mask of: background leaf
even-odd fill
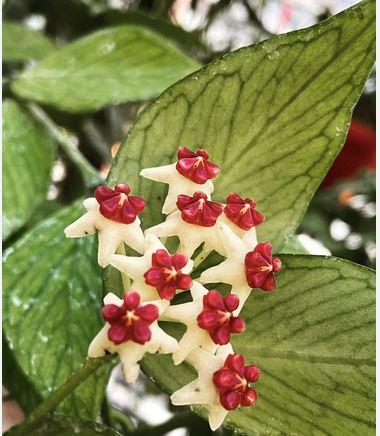
[[[41,398],[31,382],[27,378],[20,368],[11,351],[3,335],[2,344],[2,370],[3,378],[2,383],[7,389],[20,406],[24,413],[27,414],[31,413],[37,406],[41,402]]]
[[[103,324],[100,313],[102,301],[101,271],[96,262],[97,238],[66,239],[62,229],[83,213],[83,206],[76,204],[50,217],[37,226],[5,251],[3,273],[3,314],[5,335],[18,363],[43,398],[47,397],[56,388],[66,381],[69,377],[83,362],[86,357],[89,343]],[[95,419],[98,415],[107,380],[108,366],[107,364],[77,388],[58,408],[60,413]]]
[[[2,24],[2,43],[3,61],[25,61],[31,59],[39,60],[51,53],[55,50],[55,44],[41,33],[30,29],[26,26],[11,22],[3,21]]]
[[[37,428],[28,433],[31,436],[72,436],[75,434],[79,434],[83,436],[105,435],[106,436],[117,436],[121,434],[105,425],[93,422],[87,421],[72,417],[68,418],[63,416],[56,415],[52,415],[46,417],[39,425]],[[12,435],[12,430],[6,434]]]
[[[29,114],[14,101],[8,99],[2,104],[3,116],[3,145],[2,149],[3,169],[3,184],[6,188],[2,192],[3,208],[3,240],[26,223],[40,203],[44,200],[50,181],[50,173],[54,155],[52,140],[44,129],[31,118]]]
[[[233,336],[234,351],[245,355],[247,361],[259,365],[262,375],[256,386],[258,397],[257,406],[250,408],[242,408],[230,414],[226,422],[227,426],[238,429],[247,435],[264,434],[276,435],[283,434],[352,434],[369,435],[375,433],[375,275],[373,271],[340,259],[301,255],[280,255],[284,267],[277,277],[278,287],[277,292],[269,293],[254,290],[243,309],[242,316],[247,324],[244,334]],[[144,359],[144,370],[166,391],[171,393],[194,378],[194,372],[188,363],[175,368],[169,356],[150,356]],[[177,335],[183,329],[176,325],[165,323],[169,332]]]
[[[252,196],[258,203],[258,208],[266,217],[265,223],[257,229],[261,240],[270,240],[276,249],[293,233],[314,193],[344,142],[352,111],[373,64],[375,41],[375,1],[368,0],[316,26],[276,37],[262,43],[233,52],[211,63],[166,91],[142,113],[120,150],[109,178],[109,183],[128,182],[134,191],[148,200],[148,207],[143,217],[146,227],[162,221],[160,210],[165,193],[166,186],[137,177],[141,168],[162,165],[175,161],[178,147],[184,145],[191,148],[204,147],[209,151],[213,160],[221,166],[222,171],[216,181],[215,199],[223,201],[228,193],[234,190],[245,196]]]
[[[25,98],[54,106],[54,107],[71,112],[79,112],[95,110],[108,104],[148,99],[158,94],[170,85],[199,67],[198,63],[184,54],[169,41],[142,27],[134,26],[119,26],[98,31],[71,44],[54,53],[36,66],[28,69],[14,82],[12,88],[15,93]]]

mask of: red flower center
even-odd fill
[[[203,297],[203,310],[197,317],[198,326],[208,331],[215,344],[224,345],[230,342],[230,337],[231,333],[239,333],[243,331],[246,326],[242,318],[233,316],[232,312],[237,309],[239,303],[239,299],[237,295],[231,294],[223,298],[219,292],[215,290],[210,290],[208,294]]]
[[[144,273],[145,282],[149,285],[154,286],[162,299],[172,300],[174,298],[177,289],[188,290],[192,284],[192,280],[189,275],[182,273],[182,268],[184,268],[188,261],[187,257],[181,253],[177,253],[171,256],[169,254],[166,250],[161,249],[152,254],[152,267]]]
[[[250,198],[246,198],[244,201],[237,193],[232,193],[227,196],[227,203],[224,209],[225,215],[235,224],[242,229],[247,231],[251,228],[260,224],[266,219],[261,213],[256,210],[256,202]]]
[[[131,291],[124,294],[122,305],[108,304],[103,307],[102,312],[103,318],[112,325],[108,331],[108,338],[117,345],[130,340],[140,344],[143,344],[151,339],[151,331],[149,327],[159,316],[158,308],[154,304],[140,305],[140,296],[136,291]]]
[[[213,382],[217,389],[219,394],[219,400],[223,407],[228,410],[233,410],[241,406],[248,406],[255,405],[257,398],[256,392],[249,386],[249,382],[256,382],[259,378],[260,372],[259,368],[254,365],[245,366],[245,358],[240,354],[230,354],[225,361],[224,366],[213,374]]]
[[[183,195],[178,195],[176,204],[181,213],[182,219],[187,223],[199,225],[205,227],[210,227],[214,226],[218,218],[221,214],[223,210],[223,204],[218,203],[207,200],[207,195],[202,192],[198,191],[193,194],[193,196]]]
[[[100,211],[103,216],[114,221],[126,224],[130,224],[134,222],[137,216],[144,210],[145,204],[145,200],[141,197],[129,195],[130,189],[128,185],[124,184],[117,184],[113,190],[104,184],[96,188],[95,196],[100,206]]]
[[[277,258],[272,258],[272,245],[268,242],[266,243],[258,243],[254,250],[248,253],[245,258],[245,268],[248,285],[254,288],[260,288],[265,291],[271,291],[275,289],[276,285],[274,277],[274,273],[277,273],[281,267],[281,261]]]
[[[204,150],[200,149],[194,153],[186,147],[180,147],[178,151],[178,161],[176,165],[177,171],[183,176],[198,184],[204,184],[208,180],[216,177],[220,170],[218,166],[212,162],[208,161],[209,157],[208,153]]]

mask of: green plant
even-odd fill
[[[233,336],[233,347],[263,370],[257,389],[259,398],[256,407],[239,409],[228,417],[225,425],[244,434],[374,433],[374,272],[368,269],[337,258],[281,253],[294,232],[318,186],[343,144],[352,112],[373,65],[375,1],[367,0],[313,27],[276,37],[221,57],[171,86],[143,110],[121,147],[107,181],[110,186],[126,182],[148,202],[142,216],[144,230],[163,221],[161,210],[166,187],[138,177],[141,169],[173,163],[179,145],[194,149],[204,146],[222,169],[222,176],[216,180],[213,198],[221,202],[233,188],[242,196],[253,196],[266,219],[257,229],[259,240],[270,240],[283,265],[276,293],[252,292],[240,316],[246,321],[246,334]],[[117,30],[104,31],[41,58],[38,64],[24,70],[11,84],[12,100],[4,101],[4,188],[5,237],[13,238],[4,252],[4,332],[19,379],[32,389],[24,390],[30,398],[22,400],[30,417],[11,433],[57,434],[57,426],[73,426],[84,434],[99,424],[77,421],[98,419],[111,364],[110,357],[86,360],[88,345],[101,326],[100,305],[104,293],[123,291],[122,276],[109,266],[104,271],[104,291],[93,238],[66,240],[62,230],[81,214],[80,204],[71,204],[28,228],[32,213],[41,207],[53,156],[52,138],[79,169],[89,191],[101,183],[98,174],[50,118],[34,101],[70,112],[91,111],[110,103],[153,97],[181,77],[199,66],[156,35],[126,25]],[[119,68],[134,66],[136,61],[111,50],[95,63],[91,43],[96,38],[106,38],[95,46],[106,47],[115,32],[128,36],[137,32],[166,53],[167,67],[173,75],[166,81],[159,80],[163,66],[159,60],[142,64],[136,70],[146,81],[113,84],[109,87],[103,76]],[[151,355],[142,360],[143,370],[168,394],[194,379],[194,371],[189,364],[174,366],[169,356]],[[199,272],[221,261],[213,252],[198,265]],[[164,325],[166,331],[176,338],[182,334],[179,325]],[[141,40],[135,48],[133,37],[131,54],[139,55]],[[52,46],[43,43],[36,57]],[[99,431],[114,435],[115,430],[99,427]],[[36,153],[23,153],[23,143]],[[88,81],[79,73],[87,67]],[[63,417],[45,417],[52,411]],[[27,406],[40,403],[33,411]],[[59,85],[59,76],[68,79]],[[204,417],[204,409],[194,409]],[[73,59],[75,69],[67,67]]]

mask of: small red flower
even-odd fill
[[[197,320],[199,327],[208,331],[215,344],[224,345],[230,342],[230,337],[231,333],[240,333],[244,330],[245,326],[244,320],[239,317],[232,316],[232,312],[237,309],[240,300],[236,294],[231,294],[223,298],[219,292],[215,290],[210,290],[208,294],[203,297],[203,311],[198,315]]]
[[[223,205],[219,203],[210,201],[207,199],[207,195],[200,191],[196,191],[192,197],[184,194],[178,195],[176,204],[181,213],[182,219],[187,223],[199,225],[205,227],[210,227],[214,226],[218,218],[221,214],[223,210]]]
[[[126,224],[130,224],[134,222],[136,218],[144,209],[145,205],[145,201],[142,197],[129,195],[130,191],[130,187],[125,184],[117,184],[114,189],[112,189],[105,185],[98,186],[95,192],[95,196],[100,206],[100,211],[103,216],[114,221]]]
[[[145,282],[150,285],[156,288],[159,294],[162,299],[172,300],[174,298],[177,289],[188,290],[192,284],[192,280],[189,275],[182,273],[181,269],[184,268],[188,261],[187,257],[181,253],[177,253],[171,256],[169,254],[166,250],[161,249],[152,254],[152,267],[144,273]]]
[[[183,176],[198,184],[204,184],[208,180],[216,177],[220,170],[220,168],[215,164],[208,161],[209,157],[208,153],[204,150],[200,149],[194,153],[186,147],[180,147],[178,151],[178,161],[176,165],[177,171]]]
[[[242,229],[247,231],[251,228],[260,224],[266,219],[259,211],[255,210],[256,202],[252,199],[248,197],[244,201],[237,193],[232,193],[227,196],[227,203],[224,209],[225,215],[235,224]]]
[[[104,319],[111,324],[108,334],[108,338],[117,345],[130,340],[142,345],[151,339],[151,332],[149,325],[153,323],[158,318],[159,314],[158,308],[153,304],[140,305],[140,296],[136,291],[131,291],[124,294],[122,306],[118,306],[114,304],[108,304],[103,307],[102,314]]]
[[[265,291],[271,291],[275,289],[276,285],[274,277],[274,273],[277,273],[281,267],[281,261],[277,258],[272,258],[272,245],[268,242],[266,243],[258,243],[254,250],[248,253],[245,258],[245,264],[247,283],[253,288],[260,288]]]
[[[245,366],[245,358],[240,354],[230,354],[225,361],[224,366],[213,374],[213,382],[219,393],[219,399],[222,406],[228,410],[233,410],[241,406],[250,406],[256,404],[257,396],[256,392],[250,387],[249,382],[256,382],[259,378],[260,372],[259,368],[254,365]]]

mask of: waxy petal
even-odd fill
[[[111,322],[116,320],[124,315],[126,311],[123,307],[120,307],[114,304],[106,304],[102,309],[102,315],[105,321]]]
[[[259,378],[260,374],[260,370],[257,366],[253,365],[249,365],[245,367],[244,372],[245,378],[250,382],[256,382]]]
[[[227,203],[224,209],[225,215],[235,224],[242,229],[246,231],[250,230],[251,228],[260,224],[265,220],[264,216],[255,209],[256,203],[253,199],[247,198],[243,200],[239,195],[235,193],[231,193],[227,198]]]
[[[133,291],[132,291],[125,293],[123,297],[123,300],[125,308],[129,311],[136,309],[139,305],[140,303],[140,296],[137,292]]]
[[[104,185],[98,187],[95,192],[95,197],[99,205],[99,212],[105,217],[111,220],[125,224],[130,224],[134,222],[136,218],[143,210],[145,206],[145,201],[143,198],[135,196],[129,196],[130,189],[128,185],[121,184],[116,186],[114,190]]]
[[[116,344],[120,344],[124,342],[130,338],[130,334],[128,330],[127,330],[124,322],[120,321],[110,326],[108,333],[108,337],[112,342]]]
[[[178,151],[178,161],[176,165],[176,169],[181,175],[198,184],[204,184],[209,180],[216,177],[220,170],[218,166],[208,160],[209,156],[205,150],[199,150],[195,153],[185,147],[180,147]]]
[[[251,388],[246,388],[246,389],[242,396],[241,401],[241,405],[244,406],[250,406],[255,405],[257,400],[257,396],[256,391]]]
[[[133,338],[134,341],[140,344],[143,344],[147,342],[151,339],[151,331],[147,322],[141,319],[134,321],[132,326]]]
[[[218,218],[221,214],[223,210],[223,205],[207,200],[207,195],[200,191],[196,191],[192,197],[185,195],[179,195],[177,198],[177,207],[181,212],[181,216],[184,221],[190,224],[193,224],[205,227],[210,227],[214,226]]]

